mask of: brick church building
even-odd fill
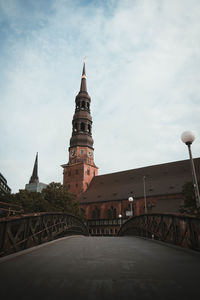
[[[75,194],[82,210],[85,214],[92,234],[115,234],[118,230],[121,223],[127,219],[127,213],[131,210],[133,215],[145,214],[145,206],[148,213],[177,213],[184,200],[183,198],[182,189],[183,184],[192,180],[191,176],[190,161],[188,160],[179,161],[134,169],[102,175],[98,175],[98,168],[94,162],[94,153],[92,133],[92,118],[90,112],[91,99],[87,92],[86,79],[85,64],[84,62],[81,80],[80,90],[75,99],[75,111],[72,122],[72,134],[69,147],[69,160],[67,164],[62,165],[63,169],[63,184],[68,187],[69,191]],[[198,179],[200,176],[200,158],[194,160]],[[133,204],[129,203],[128,198],[133,197]]]

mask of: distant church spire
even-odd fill
[[[29,181],[29,185],[31,183],[39,183],[38,172],[38,152],[37,152],[34,165],[33,170],[33,172],[31,177]]]

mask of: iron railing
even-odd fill
[[[64,235],[76,234],[87,235],[89,234],[87,227],[79,218],[69,214],[65,213],[32,213],[29,214],[7,218],[0,219],[0,256],[6,255],[15,252],[29,248],[33,246],[38,245],[45,242],[50,241]]]
[[[174,214],[149,214],[145,215],[136,216],[130,219],[123,224],[118,232],[118,236],[129,235],[139,236],[151,238],[183,247],[190,248],[195,250],[200,251],[200,218],[190,216]]]

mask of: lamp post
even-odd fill
[[[192,143],[195,139],[195,137],[193,133],[189,131],[186,131],[182,133],[181,138],[182,142],[186,144],[188,147],[189,154],[191,166],[192,173],[193,185],[195,193],[195,196],[197,208],[200,208],[200,197],[198,185],[195,169],[195,168],[192,156],[191,145]]]
[[[145,210],[145,214],[147,214],[147,208],[146,195],[146,176],[143,176],[143,180],[144,194]]]
[[[128,200],[130,204],[131,210],[131,216],[133,216],[133,199],[134,201],[133,197],[129,197]]]
[[[119,214],[120,224],[120,228],[122,224],[122,216],[123,215]]]

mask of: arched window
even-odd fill
[[[89,111],[90,105],[87,101],[86,106],[87,104],[87,108]]]
[[[85,123],[82,122],[80,127],[81,131],[85,131]]]
[[[110,219],[116,219],[117,218],[117,214],[116,207],[115,209],[112,205],[109,210],[108,208],[107,215],[109,220]]]
[[[87,129],[88,133],[91,133],[91,126],[92,125],[88,124],[88,128]]]
[[[100,217],[101,210],[100,212],[100,210],[96,205],[92,212],[92,218],[95,219],[99,219]]]
[[[96,217],[96,213],[94,209],[92,212],[92,219],[95,219]]]
[[[107,218],[110,219],[111,219],[111,210],[109,208],[107,211]]]
[[[116,220],[117,215],[116,208],[113,208],[112,216],[114,220],[115,218]]]
[[[78,128],[78,124],[76,122],[74,125],[74,132],[77,132]]]
[[[83,101],[82,100],[81,107],[82,110],[85,109],[85,101]]]

